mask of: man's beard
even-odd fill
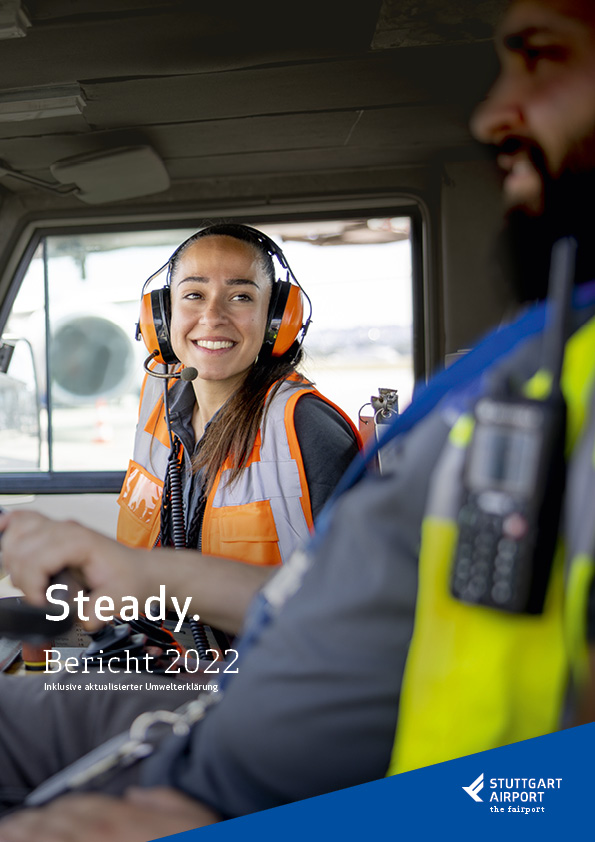
[[[546,172],[542,162],[536,161],[542,174],[544,189],[544,213],[538,216],[532,215],[520,208],[511,210],[507,215],[504,228],[498,238],[496,245],[496,270],[519,302],[526,302],[545,298],[547,294],[551,253],[554,243],[562,237],[571,235],[578,243],[575,274],[575,283],[582,283],[595,279],[595,167],[588,171],[576,171],[569,160],[564,172],[559,178],[553,178]]]

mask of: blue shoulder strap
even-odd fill
[[[547,301],[534,305],[510,324],[493,330],[470,351],[450,366],[437,372],[426,385],[419,388],[414,399],[402,414],[396,416],[372,447],[355,457],[322,510],[315,524],[315,536],[325,532],[330,510],[338,498],[359,481],[381,448],[394,439],[409,431],[432,411],[440,401],[452,390],[458,390],[468,385],[494,364],[511,353],[522,343],[543,330],[547,312]],[[595,281],[576,287],[573,291],[573,310],[579,311],[595,304]]]

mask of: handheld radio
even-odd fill
[[[553,248],[548,300],[549,320],[544,333],[541,373],[545,387],[540,399],[513,392],[480,398],[475,408],[474,428],[463,471],[463,496],[458,518],[459,532],[452,571],[451,592],[459,600],[515,613],[537,614],[542,612],[556,543],[565,479],[564,448],[566,408],[560,387],[560,378],[569,319],[569,306],[574,275],[576,242],[567,238],[557,242]]]

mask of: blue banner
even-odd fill
[[[359,842],[410,839],[415,841],[443,837],[447,839],[508,842],[533,838],[560,841],[568,833],[593,835],[593,795],[595,788],[595,723],[488,751],[385,779],[169,837],[176,842],[234,842],[273,839],[284,842],[338,839]]]

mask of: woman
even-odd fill
[[[360,445],[359,435],[348,417],[295,371],[301,357],[301,343],[310,318],[303,325],[301,295],[281,250],[264,233],[240,224],[218,224],[199,231],[179,246],[167,263],[168,286],[157,294],[161,303],[151,305],[156,322],[147,331],[141,314],[140,330],[154,356],[168,364],[177,360],[184,366],[158,373],[150,363],[149,374],[166,374],[170,379],[161,381],[149,375],[144,384],[134,454],[120,496],[119,540],[134,546],[169,545],[195,547],[207,553],[264,565],[275,565],[287,560],[297,545],[307,537],[313,521]],[[286,281],[277,279],[273,257],[288,271]],[[163,345],[164,328],[170,333]]]

